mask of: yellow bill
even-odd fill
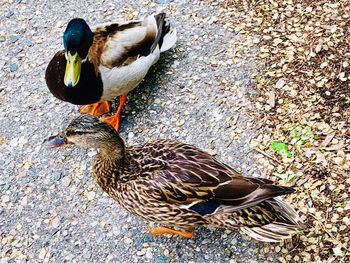
[[[81,70],[81,66],[82,60],[79,56],[77,52],[73,55],[69,52],[67,54],[67,60],[65,74],[64,78],[64,82],[67,87],[73,87],[77,85],[79,81]]]

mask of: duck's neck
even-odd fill
[[[96,74],[98,74],[99,70],[100,60],[100,56],[98,55],[96,55],[96,50],[90,47],[88,55],[85,62],[84,63],[91,65],[92,65],[94,69]]]
[[[121,165],[122,165],[126,156],[125,155],[125,148],[119,148],[119,144],[118,146],[109,148],[110,149],[102,148],[100,149],[98,154],[97,158],[101,160],[105,163],[106,166],[110,167],[117,168]]]
[[[126,154],[126,150],[123,142],[120,138],[118,139],[114,139],[109,141],[107,145],[102,145],[99,150],[93,170],[95,179],[96,179],[98,184],[106,191],[111,187],[115,187],[118,182],[120,176],[121,176],[120,172],[123,166],[127,165],[128,161]]]
[[[109,166],[113,168],[117,168],[124,162],[126,157],[125,152],[125,147],[124,143],[121,138],[117,135],[116,135],[106,141],[106,143],[101,144],[97,158],[104,162],[106,166]]]

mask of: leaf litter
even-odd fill
[[[280,262],[350,262],[350,146],[350,6],[347,0],[334,1],[298,0],[277,1],[271,0],[252,1],[224,0],[218,2],[227,31],[236,32],[238,40],[232,40],[227,51],[233,63],[242,64],[249,59],[257,61],[258,68],[248,68],[255,80],[255,88],[257,92],[254,111],[259,112],[258,131],[251,144],[262,157],[261,166],[273,180],[296,187],[297,193],[286,198],[296,209],[307,226],[306,230],[293,240],[275,246],[275,251],[281,253]]]

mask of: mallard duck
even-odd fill
[[[151,234],[157,235],[166,233],[179,235],[188,238],[192,237],[196,225],[210,225],[216,227],[230,229],[240,229],[254,239],[266,242],[277,242],[290,237],[301,229],[302,224],[297,214],[288,204],[276,197],[295,192],[292,187],[274,185],[269,179],[244,177],[229,166],[220,162],[207,153],[191,145],[169,140],[160,140],[136,146],[126,146],[116,130],[108,124],[91,115],[81,115],[72,121],[62,134],[49,138],[49,146],[59,146],[71,143],[86,147],[98,148],[98,152],[92,173],[100,187],[128,211],[147,220],[157,222],[164,225],[150,229]]]
[[[161,53],[174,46],[177,38],[175,30],[170,30],[170,26],[166,22],[164,13],[146,17],[143,21],[131,21],[123,23],[113,23],[101,26],[92,31],[84,19],[77,18],[70,21],[63,35],[64,50],[58,52],[54,56],[47,67],[45,77],[48,88],[54,96],[61,100],[80,105],[85,105],[80,108],[80,112],[100,116],[110,111],[110,100],[119,95],[119,105],[115,114],[104,119],[119,131],[120,125],[120,120],[122,109],[126,101],[126,97],[129,92],[139,85],[153,64],[157,62]]]

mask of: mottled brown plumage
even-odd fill
[[[245,177],[240,174],[230,167],[218,161],[208,154],[191,145],[167,140],[160,140],[136,146],[125,146],[123,141],[112,127],[106,123],[100,121],[95,117],[84,115],[73,120],[66,130],[64,136],[68,142],[88,147],[98,148],[99,152],[93,170],[93,175],[102,189],[130,212],[143,218],[185,231],[192,231],[196,225],[211,225],[217,227],[232,229],[240,228],[244,232],[258,240],[270,242],[277,242],[293,235],[300,229],[301,225],[296,212],[287,204],[275,197],[294,192],[292,188],[274,185],[271,180]]]

